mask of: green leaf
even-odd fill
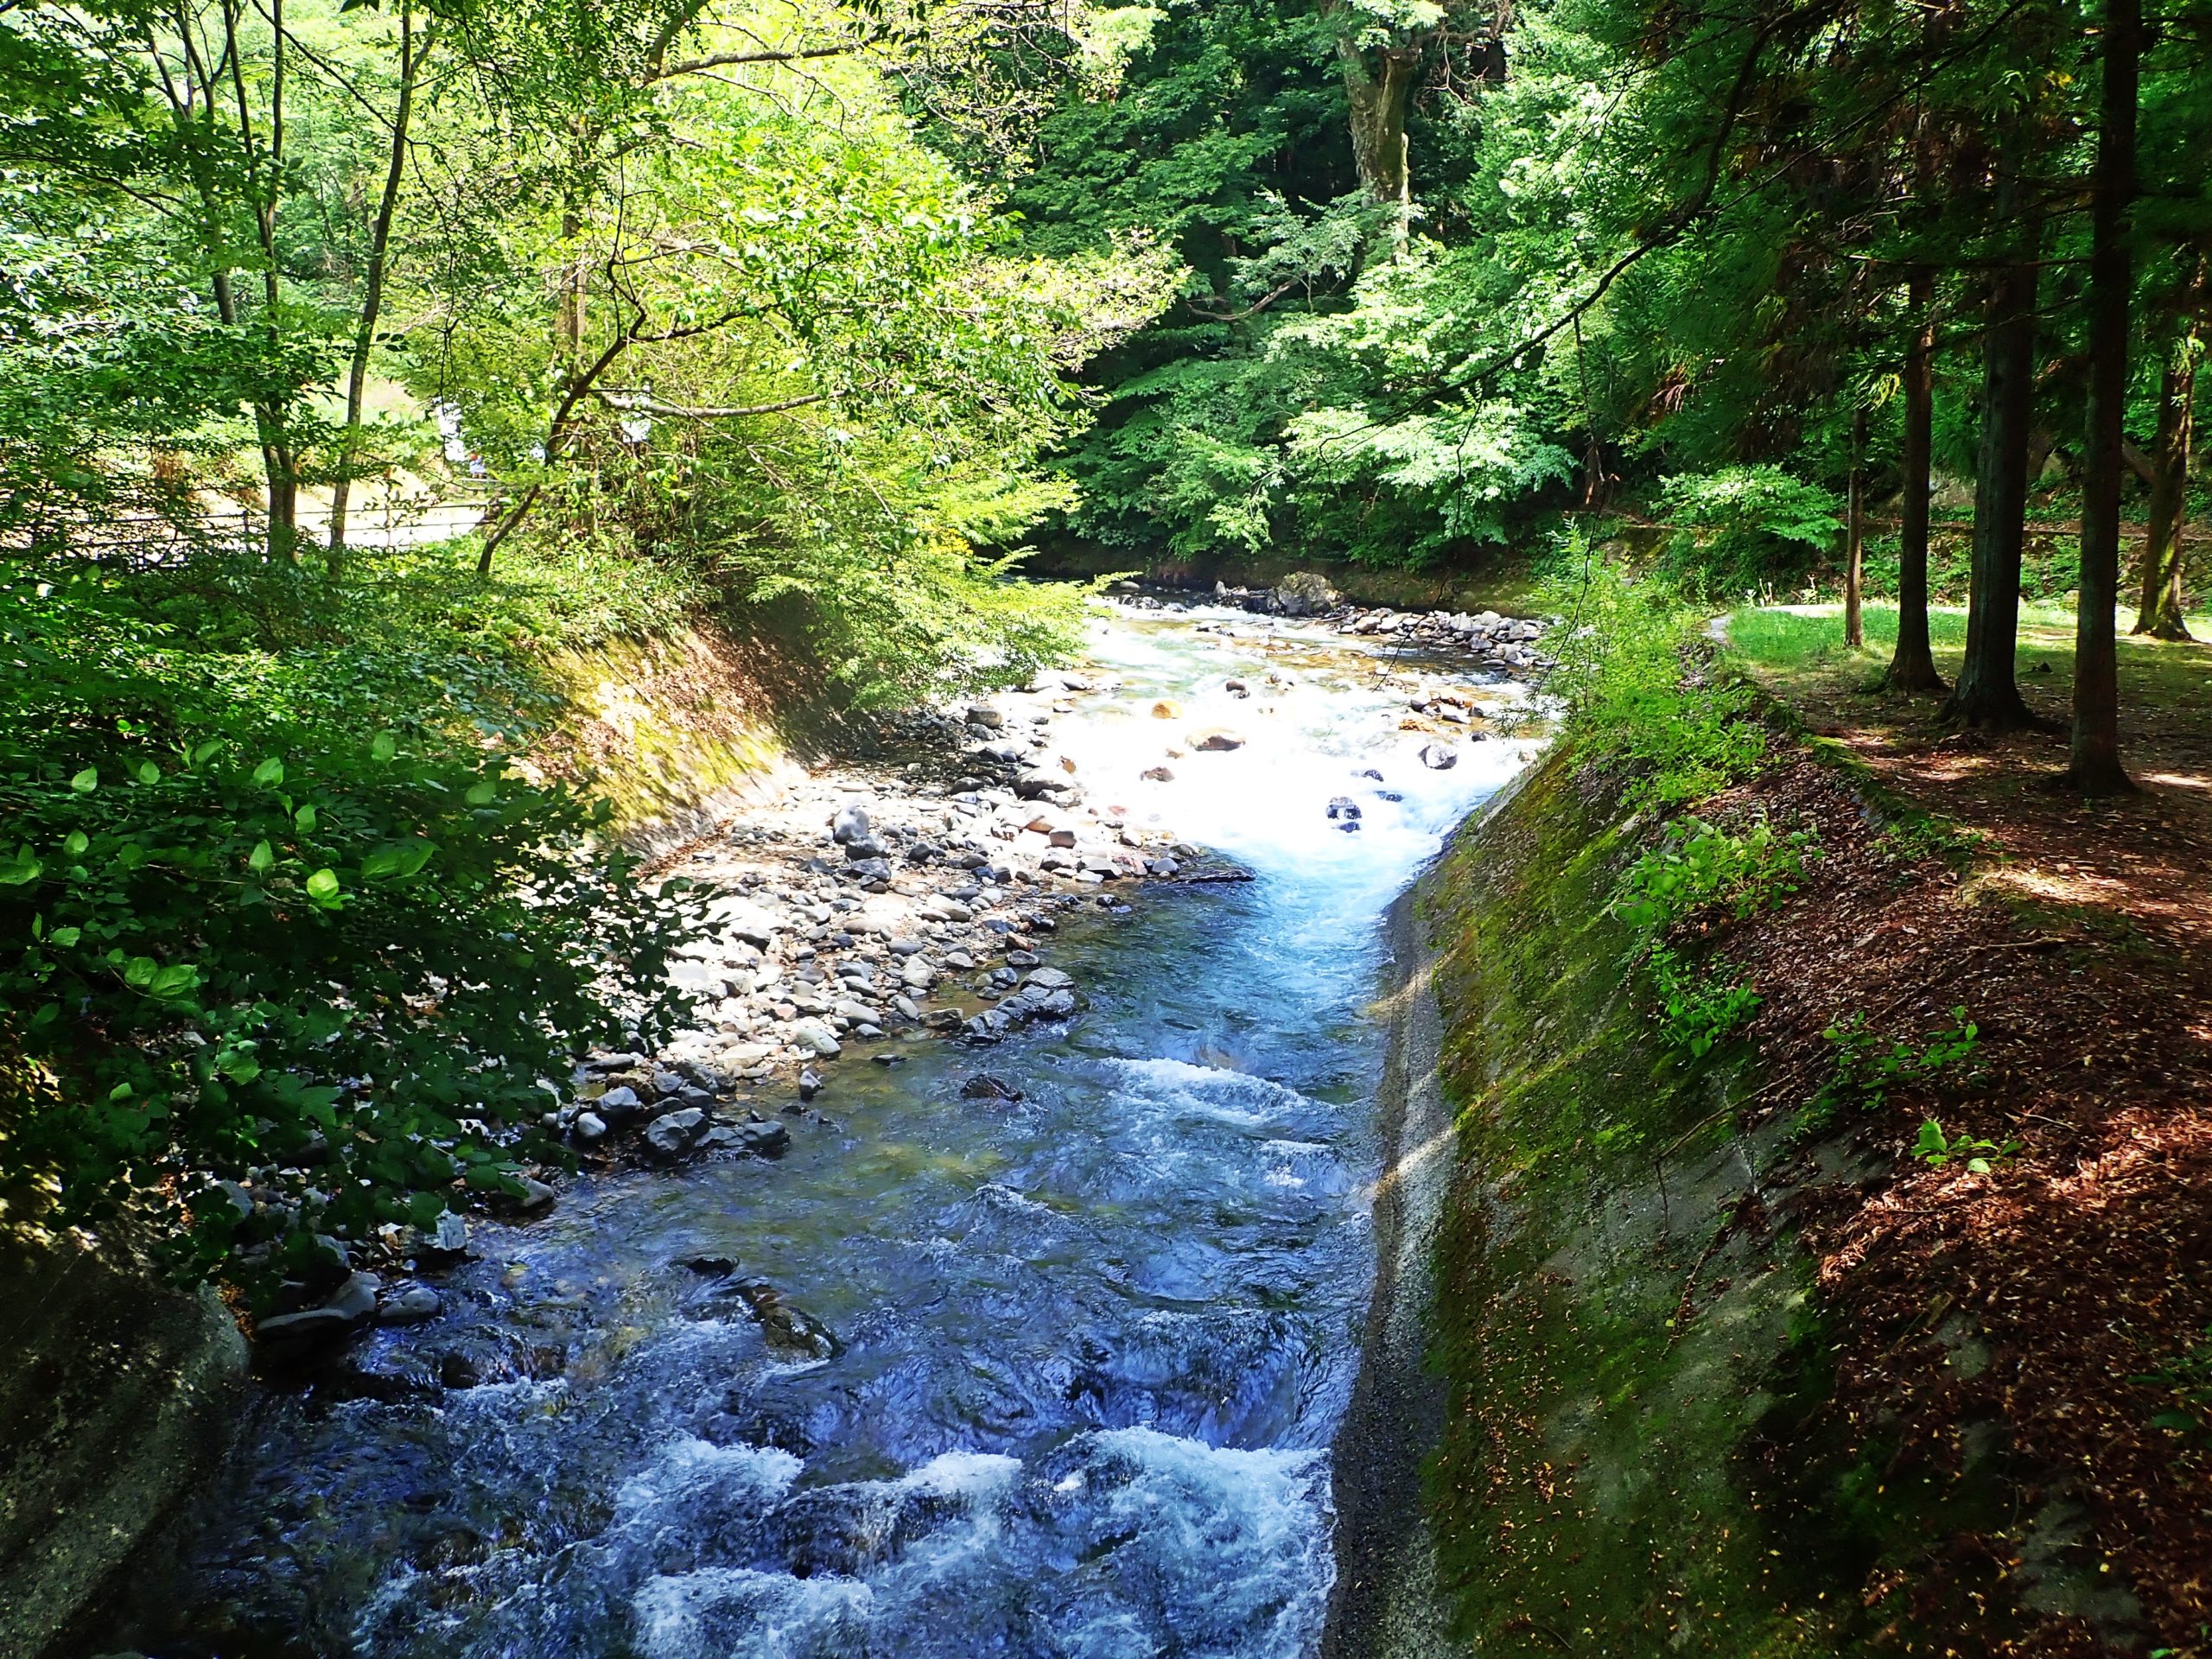
[[[150,760],[140,762],[136,770],[136,775],[141,784],[149,785],[158,783],[162,775],[159,767]]]
[[[249,867],[257,874],[266,873],[273,865],[276,857],[270,842],[264,838],[256,845],[249,857]]]
[[[125,983],[132,988],[143,990],[149,988],[160,967],[150,957],[137,957],[130,959],[125,963],[124,976]]]
[[[75,926],[64,926],[54,929],[50,936],[49,942],[54,947],[66,949],[76,945],[81,938],[82,930]]]
[[[379,762],[390,762],[397,754],[397,738],[391,732],[379,732],[372,741],[371,747],[372,758]]]
[[[340,891],[340,884],[335,872],[327,868],[311,874],[306,883],[306,890],[309,897],[320,905],[328,906],[335,902]]]
[[[258,785],[272,787],[282,784],[285,774],[283,765],[279,758],[267,758],[257,766],[252,775],[252,781]]]
[[[199,976],[197,968],[191,964],[170,964],[156,972],[146,988],[148,994],[154,997],[166,999],[181,995],[196,986]]]
[[[38,879],[43,869],[42,863],[32,855],[27,845],[13,855],[0,858],[0,887],[26,885]]]
[[[97,767],[86,767],[73,777],[70,781],[72,790],[79,793],[90,793],[97,787],[99,778]]]
[[[315,829],[317,821],[317,809],[311,804],[301,806],[294,816],[296,828],[303,833],[311,832]]]
[[[89,840],[83,831],[73,830],[64,838],[63,846],[65,852],[71,856],[79,856],[88,850]]]
[[[212,738],[204,741],[193,747],[190,753],[190,765],[196,766],[202,764],[224,746],[224,739]]]
[[[496,793],[496,785],[493,780],[485,779],[472,786],[466,793],[465,799],[468,804],[477,806],[487,805],[494,800]]]
[[[385,847],[374,850],[363,858],[360,874],[366,880],[381,879],[396,874],[401,867],[402,855],[398,849]]]
[[[408,842],[402,851],[400,859],[399,874],[406,877],[412,877],[419,873],[435,852],[435,843],[420,839]]]

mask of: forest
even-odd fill
[[[727,926],[720,894],[637,844],[572,729],[577,658],[711,628],[780,705],[848,733],[1027,687],[1079,656],[1103,593],[1128,579],[1267,588],[1265,571],[1543,620],[1547,696],[1583,753],[1620,769],[1638,810],[1683,813],[1758,770],[1759,696],[1796,699],[1797,727],[1847,749],[1871,722],[2000,798],[1991,845],[2028,820],[2129,865],[2115,884],[2199,906],[2209,497],[2195,461],[2212,308],[2212,4],[2188,0],[0,0],[0,1217],[131,1231],[171,1276],[264,1313],[344,1241],[526,1198],[577,1157],[545,1103],[586,1052],[658,1050],[699,1017],[676,965]],[[1656,1021],[1708,1019],[1696,1059],[1751,1020],[1759,998],[1669,954],[1679,898],[1637,949]],[[1783,858],[1691,821],[1665,857]],[[1775,671],[1759,694],[1713,668],[1714,644]]]

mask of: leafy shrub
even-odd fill
[[[1910,1154],[1930,1167],[1940,1169],[1961,1161],[1971,1173],[1988,1174],[1997,1164],[2012,1158],[2022,1149],[2018,1141],[1999,1141],[1963,1134],[1947,1135],[1936,1118],[1923,1121]]]
[[[1700,617],[1661,582],[1630,580],[1618,567],[1595,553],[1577,530],[1570,531],[1536,592],[1537,605],[1563,619],[1545,642],[1556,664],[1545,677],[1544,690],[1559,703],[1584,753],[1624,773],[1624,797],[1632,807],[1671,806],[1704,798],[1756,769],[1766,750],[1766,732],[1751,717],[1751,688],[1713,675],[1700,641]]]
[[[1657,937],[1686,915],[1707,906],[1725,904],[1738,920],[1793,891],[1807,857],[1817,848],[1817,833],[1808,829],[1779,835],[1763,814],[1742,833],[1730,832],[1694,817],[1669,826],[1660,845],[1644,851],[1623,875],[1614,899],[1615,912],[1645,937]]]
[[[214,695],[229,653],[172,654],[151,617],[139,641],[32,589],[0,590],[0,1177],[48,1185],[70,1220],[136,1205],[170,1232],[182,1268],[212,1272],[238,1244],[281,1267],[318,1231],[353,1236],[381,1222],[434,1217],[456,1187],[514,1191],[519,1159],[552,1154],[531,1128],[582,1045],[664,1033],[685,1009],[664,982],[667,960],[696,926],[696,897],[675,884],[646,893],[626,859],[589,850],[605,810],[508,773],[496,756],[416,712],[406,733],[342,725],[321,702],[229,705]],[[251,1171],[288,1198],[241,1239],[213,1183]]]
[[[1736,594],[1766,589],[1796,576],[1813,556],[1828,548],[1843,525],[1834,492],[1798,480],[1777,466],[1726,466],[1711,472],[1678,475],[1663,480],[1659,505],[1662,514],[1681,528],[1667,547],[1666,566],[1676,582],[1701,594]]]
[[[1802,1125],[1814,1128],[1831,1121],[1838,1109],[1847,1106],[1871,1112],[1881,1109],[1893,1087],[1926,1084],[1950,1069],[1971,1059],[1978,1046],[1978,1026],[1967,1019],[1963,1005],[1951,1008],[1953,1024],[1934,1033],[1924,1046],[1916,1049],[1901,1038],[1885,1045],[1859,1011],[1827,1027],[1821,1036],[1836,1049],[1832,1074],[1807,1109]]]
[[[1748,980],[1732,980],[1716,971],[1712,963],[1694,963],[1663,944],[1652,948],[1646,958],[1655,982],[1664,1036],[1669,1046],[1684,1051],[1693,1058],[1700,1058],[1753,1015],[1762,1001],[1753,985]]]
[[[2212,1445],[2212,1326],[2207,1326],[2205,1338],[2151,1372],[2133,1376],[2131,1382],[2158,1389],[2169,1397],[2171,1404],[2151,1419],[2154,1426],[2188,1440]]]

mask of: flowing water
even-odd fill
[[[1374,1263],[1369,1218],[1382,1033],[1368,1007],[1382,982],[1381,913],[1453,823],[1525,761],[1522,742],[1461,743],[1455,768],[1427,770],[1375,650],[1225,612],[1102,620],[1094,641],[1097,676],[1121,683],[1061,720],[1054,735],[1093,779],[1135,779],[1171,734],[1148,711],[1163,696],[1250,740],[1241,750],[1179,759],[1173,785],[1124,787],[1118,798],[1249,866],[1251,883],[1147,890],[1126,912],[1062,928],[1051,959],[1075,974],[1088,1011],[987,1051],[918,1043],[899,1069],[844,1061],[787,1156],[575,1182],[548,1220],[477,1231],[478,1261],[452,1275],[439,1322],[366,1337],[360,1397],[276,1400],[262,1414],[238,1497],[197,1548],[181,1637],[149,1651],[677,1659],[968,1659],[977,1655],[1293,1659],[1315,1649],[1332,1576],[1329,1446],[1351,1392]],[[834,1353],[774,1342],[733,1289],[753,1278],[835,1336]],[[961,1099],[959,1084],[982,1066],[1024,1092],[1020,1104]],[[1325,810],[1343,794],[1363,810],[1349,834]]]

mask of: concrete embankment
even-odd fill
[[[1846,1435],[1832,1400],[1830,1346],[1803,1232],[1826,1196],[1872,1175],[1862,1143],[1783,1110],[1750,1111],[1764,1080],[1748,1048],[1694,1058],[1664,1043],[1611,898],[1622,869],[1651,836],[1610,779],[1578,762],[1571,745],[1556,750],[1462,830],[1397,912],[1390,1069],[1382,1103],[1387,1172],[1375,1211],[1382,1267],[1363,1377],[1337,1462],[1340,1525],[1329,1659],[1452,1654],[1827,1655],[1957,1645],[1950,1611],[1927,1625],[1915,1611],[1912,1562],[1989,1500],[1986,1480],[1898,1481]]]

